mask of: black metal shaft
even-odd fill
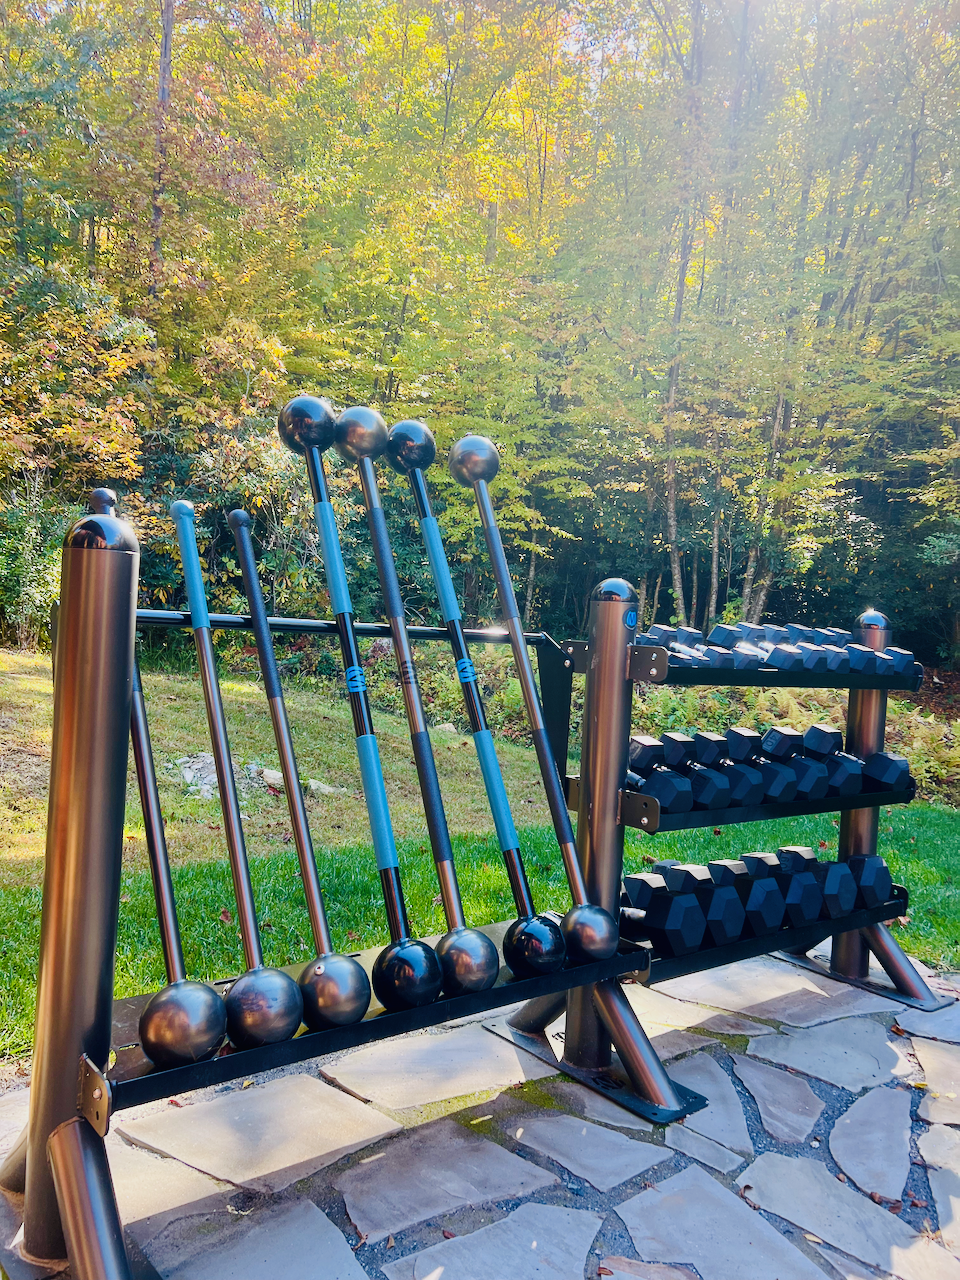
[[[321,453],[316,447],[305,452],[307,472],[315,507],[315,518],[321,541],[322,555],[344,667],[359,762],[390,937],[394,943],[411,936],[399,870],[399,863],[374,729],[356,635],[352,604]]]
[[[534,675],[522,628],[518,606],[486,481],[479,479],[473,485],[503,615],[518,673],[546,797],[574,903],[579,905],[588,901],[585,883],[577,855],[574,835],[561,782],[548,737]]]
[[[445,812],[411,647],[406,628],[405,612],[374,468],[371,458],[361,457],[358,464],[371,538],[385,610],[390,627],[409,729],[410,738],[447,926],[451,929],[463,927],[465,922]]]
[[[125,1250],[121,1225],[103,1141],[88,1122],[79,1116],[61,1124],[50,1136],[47,1148],[50,1166],[60,1206],[72,1280],[131,1280],[132,1274]]]
[[[145,836],[157,910],[165,969],[169,984],[183,980],[186,975],[178,918],[154,763],[139,668],[134,665],[131,723],[131,738],[145,827]]]
[[[432,511],[424,472],[417,467],[408,472],[408,479],[424,538],[457,672],[466,711],[474,739],[487,793],[497,832],[515,906],[520,917],[529,917],[535,913],[535,907],[501,773],[492,742],[481,694],[461,621],[461,617],[439,531]]]
[[[107,1066],[110,1044],[132,686],[139,548],[132,528],[112,516],[83,517],[68,531],[64,546],[57,642],[53,737],[24,1209],[24,1249],[32,1258],[62,1259],[65,1246],[55,1188],[47,1158],[47,1140],[57,1127],[77,1115],[79,1060],[84,1053],[102,1069]]]
[[[329,955],[334,949],[325,909],[288,717],[262,593],[249,527],[249,516],[244,512],[234,511],[229,518],[235,541],[261,669],[284,779],[284,786],[312,932],[318,955]]]

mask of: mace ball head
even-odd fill
[[[619,928],[612,916],[601,907],[590,904],[584,904],[571,908],[562,919],[561,928],[565,939],[568,957],[575,963],[583,963],[611,958],[616,952],[619,941]]]
[[[516,919],[507,929],[503,941],[504,960],[517,978],[538,976],[558,971],[562,966],[566,956],[566,945],[560,927],[545,915]]]
[[[142,1051],[149,1060],[162,1069],[198,1062],[210,1057],[221,1045],[226,1034],[227,1016],[224,1001],[216,990],[205,984],[188,980],[173,983],[154,995],[145,1007],[139,1021],[139,1034]]]
[[[298,983],[303,999],[304,1022],[310,1030],[317,1031],[336,1026],[350,1025],[363,1019],[370,1002],[371,989],[368,977],[361,965],[354,958],[338,954],[330,954],[314,959],[305,966]]]
[[[418,940],[407,938],[390,943],[379,955],[373,966],[373,989],[382,1005],[390,1012],[431,1004],[440,993],[443,977],[440,961],[432,948]]]
[[[328,400],[310,395],[299,395],[288,402],[278,415],[278,432],[284,444],[294,452],[302,455],[312,448],[316,448],[322,453],[333,444],[336,426],[336,418]]]
[[[227,1012],[227,1028],[230,1041],[239,1049],[252,1048],[289,1039],[296,1033],[302,1021],[303,1003],[299,986],[289,974],[273,968],[258,968],[249,971],[237,980],[224,998]]]
[[[337,420],[334,442],[336,450],[342,458],[348,461],[357,462],[364,458],[375,459],[384,452],[387,442],[388,430],[384,418],[374,409],[364,406],[355,406],[344,410]]]
[[[495,445],[489,438],[475,435],[469,435],[456,442],[451,448],[448,460],[448,466],[451,474],[462,486],[469,487],[479,480],[488,482],[496,476],[499,470],[500,462],[499,455]]]
[[[499,974],[500,961],[496,946],[487,935],[478,930],[462,927],[450,931],[441,938],[436,947],[436,951],[443,973],[443,992],[448,996],[462,995],[469,992],[486,990],[493,986]]]
[[[425,424],[417,420],[410,419],[396,423],[389,431],[385,455],[391,467],[400,474],[407,475],[415,470],[426,471],[436,458],[436,444],[432,434]]]

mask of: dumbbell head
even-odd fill
[[[865,790],[902,790],[906,788],[910,779],[909,764],[905,757],[888,752],[878,752],[867,757],[863,763],[863,786]]]
[[[857,885],[852,872],[846,862],[818,863],[818,875],[824,902],[824,914],[832,920],[851,913],[855,908],[857,896]]]
[[[661,735],[664,751],[664,761],[668,768],[683,768],[695,759],[695,748],[694,739],[689,735],[677,732],[668,732]]]
[[[788,671],[795,671],[803,669],[804,661],[802,652],[794,645],[787,643],[781,643],[774,646],[768,653],[765,660],[767,665],[779,670]]]
[[[671,643],[676,642],[678,638],[677,629],[672,627],[660,624],[652,624],[649,629],[649,635],[654,639],[657,644],[668,646]]]
[[[751,882],[750,872],[742,860],[730,859],[721,859],[719,860],[712,860],[706,865],[715,884],[727,886],[738,885],[744,888]]]
[[[677,628],[677,641],[686,646],[692,647],[702,644],[704,638],[701,630],[691,627],[686,627],[682,626]]]
[[[729,754],[726,738],[722,735],[713,732],[699,731],[694,736],[694,746],[696,758],[699,763],[711,768],[715,766],[722,760],[727,759]]]
[[[860,794],[863,782],[861,761],[853,755],[843,752],[837,752],[823,761],[828,773],[828,795],[846,796]]]
[[[831,643],[827,643],[822,646],[822,652],[827,655],[827,670],[841,675],[850,671],[850,659],[845,649]]]
[[[884,651],[885,656],[891,658],[894,665],[893,669],[896,674],[913,675],[914,654],[903,649],[888,646]]]
[[[752,761],[761,751],[761,736],[757,731],[743,727],[734,727],[726,731],[726,736],[730,758],[735,761]]]
[[[314,448],[324,453],[333,443],[336,430],[336,418],[328,400],[308,395],[300,395],[289,401],[280,413],[278,420],[278,429],[281,439],[288,448],[301,455]]]
[[[760,773],[764,783],[764,798],[767,803],[782,804],[791,803],[797,796],[797,775],[789,764],[764,760],[759,760],[755,766]]]
[[[731,784],[725,773],[694,763],[688,766],[687,775],[690,781],[693,794],[694,807],[709,810],[727,808],[731,802]]]
[[[629,901],[630,906],[636,909],[645,910],[652,896],[657,892],[666,892],[666,883],[664,877],[657,873],[630,874],[623,878],[624,891]]]
[[[783,894],[775,879],[771,877],[761,879],[751,879],[749,892],[744,902],[745,914],[745,931],[755,936],[764,936],[776,932],[782,924],[785,912],[785,904]]]
[[[387,460],[392,468],[400,474],[408,475],[415,470],[427,470],[436,457],[436,447],[434,437],[427,426],[418,420],[408,419],[394,424],[389,431],[385,453]]]
[[[810,871],[803,871],[795,874],[785,874],[778,878],[784,897],[786,919],[795,927],[815,922],[820,917],[823,906],[823,896],[814,874]]]
[[[827,796],[829,783],[827,768],[822,762],[802,756],[793,756],[788,763],[797,780],[797,797],[804,800],[811,801],[822,799]]]
[[[757,769],[748,764],[735,762],[728,759],[718,762],[717,767],[727,779],[730,785],[730,806],[742,807],[760,805],[764,800],[764,786],[763,777]]]
[[[735,629],[739,632],[742,639],[750,643],[755,644],[766,640],[765,627],[751,624],[742,621],[735,624]]]
[[[832,642],[843,648],[854,641],[854,637],[852,632],[845,629],[833,627],[828,629],[832,632],[834,638]]]
[[[653,895],[646,910],[645,924],[648,936],[659,954],[679,956],[696,951],[702,944],[706,928],[706,920],[703,910],[694,894],[688,893],[673,894],[667,892]]]
[[[785,627],[772,624],[766,624],[763,628],[765,638],[768,643],[775,645],[779,645],[789,643],[789,633]]]
[[[480,481],[489,482],[497,475],[499,468],[499,456],[496,446],[489,438],[473,435],[468,435],[455,443],[451,448],[448,458],[448,469],[456,481],[465,487],[469,487]]]
[[[771,877],[780,871],[780,864],[776,855],[764,852],[754,852],[744,855],[742,860],[752,878],[757,879],[763,879]]]
[[[776,726],[767,730],[761,740],[762,749],[765,755],[774,760],[785,761],[791,756],[800,753],[803,748],[803,734],[789,726]]]
[[[644,788],[644,793],[656,799],[662,811],[668,813],[680,813],[689,812],[693,807],[693,790],[689,779],[673,770],[660,767],[655,767],[647,773]]]
[[[735,669],[756,669],[766,657],[755,645],[742,640],[733,646],[734,665]]]
[[[353,406],[343,411],[338,418],[334,442],[336,451],[346,461],[358,461],[362,459],[376,459],[383,453],[387,445],[388,429],[385,421],[379,412],[367,406]]]
[[[851,643],[845,646],[846,652],[850,661],[850,670],[855,673],[867,675],[876,674],[877,670],[876,655],[875,650],[856,643]]]
[[[782,871],[789,873],[796,873],[811,870],[817,865],[817,858],[813,848],[802,846],[782,846],[777,851],[776,857]]]
[[[814,639],[814,633],[812,628],[799,624],[787,624],[787,630],[790,643],[796,645],[801,642],[808,643],[812,643]]]
[[[736,666],[733,653],[729,650],[716,645],[706,645],[701,652],[707,666],[720,669],[732,669]]]
[[[742,637],[736,627],[725,624],[716,624],[712,629],[707,639],[709,644],[718,646],[728,649],[732,648]]]
[[[872,908],[889,901],[892,890],[892,878],[885,862],[880,856],[857,856],[849,859],[847,863],[858,886],[857,907]]]
[[[827,656],[821,646],[799,640],[796,645],[803,656],[804,669],[817,673],[825,673],[828,668],[828,661]]]
[[[667,888],[671,888],[668,875],[675,868],[683,866],[678,859],[662,859],[654,863],[652,867],[652,873],[660,875],[664,878]]]
[[[722,886],[715,883],[709,868],[701,865],[678,864],[668,870],[665,878],[670,892],[694,894],[704,912],[706,923],[706,932],[713,945],[724,945],[738,939],[745,923],[745,911],[735,885]]]
[[[803,734],[803,748],[804,754],[818,760],[823,760],[830,755],[843,750],[843,736],[840,730],[824,724],[817,724],[810,726]]]
[[[664,744],[657,739],[647,735],[636,735],[630,738],[628,751],[629,767],[644,777],[653,767],[664,764]]]

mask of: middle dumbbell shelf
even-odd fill
[[[903,790],[862,793],[845,797],[834,796],[812,801],[807,800],[708,810],[692,810],[682,813],[662,813],[657,799],[638,792],[621,791],[620,796],[620,819],[622,824],[649,833],[728,825],[767,820],[909,803],[915,797],[915,785],[911,778],[911,785]],[[575,811],[579,802],[579,776],[567,776],[565,789],[568,807]]]

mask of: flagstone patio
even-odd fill
[[[925,1016],[771,957],[647,989],[626,988],[675,1079],[708,1097],[708,1108],[666,1128],[650,1124],[560,1075],[471,1020],[118,1114],[106,1143],[137,1280],[501,1280],[813,1280],[817,1279],[960,1280],[960,1006]],[[38,1280],[48,1272],[26,1264],[16,1252],[20,1200],[0,1196],[0,1272],[13,1280]],[[13,1144],[26,1115],[27,1089],[0,1096],[0,1153]],[[562,1048],[562,1019],[551,1034]]]

